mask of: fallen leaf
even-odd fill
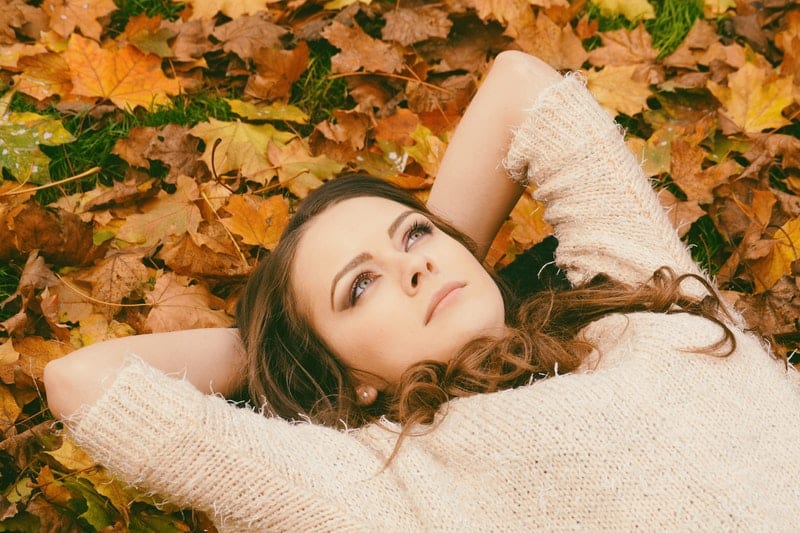
[[[269,15],[266,11],[261,11],[253,15],[237,17],[230,21],[215,28],[212,34],[214,38],[221,42],[223,50],[228,53],[233,53],[244,59],[252,59],[259,48],[278,49],[282,48],[281,38],[288,33],[287,29],[272,22]]]
[[[274,195],[265,199],[261,197],[252,195],[233,195],[224,209],[232,216],[220,220],[233,234],[240,236],[245,244],[260,246],[272,251],[278,243],[281,235],[289,220],[289,207],[282,195]]]
[[[530,24],[526,27],[522,27],[519,21],[515,24],[515,41],[522,50],[538,57],[556,69],[564,69],[575,70],[580,69],[588,57],[588,53],[584,50],[583,45],[570,24],[558,25],[543,12],[534,19],[530,16]]]
[[[410,8],[398,7],[385,13],[384,18],[386,23],[381,31],[382,39],[397,42],[402,45],[406,46],[435,37],[446,39],[453,23],[448,17],[448,13],[437,6],[421,6]]]
[[[247,15],[253,15],[265,9],[265,5],[273,3],[279,0],[187,0],[186,3],[191,6],[192,10],[191,19],[212,19],[217,13],[221,13],[232,19]]]
[[[785,275],[793,275],[793,265],[797,264],[800,257],[800,216],[790,220],[773,233],[772,237],[775,242],[771,253],[762,259],[751,264],[751,268],[754,274],[755,288],[753,292],[757,294],[770,289]]]
[[[117,142],[112,151],[127,161],[131,165],[150,169],[150,160],[158,160],[165,164],[169,169],[166,181],[173,183],[181,175],[200,177],[204,175],[203,166],[198,157],[199,149],[199,141],[189,135],[190,130],[184,126],[169,124],[162,128],[154,128],[136,127],[131,130],[128,137]]]
[[[196,231],[201,218],[199,210],[195,203],[199,196],[197,185],[193,179],[182,175],[177,181],[177,191],[173,194],[169,194],[163,191],[155,198],[145,203],[142,207],[143,213],[128,216],[115,236],[118,240],[147,249],[153,247],[170,235],[178,235],[183,233]]]
[[[255,52],[253,58],[256,68],[256,74],[250,77],[244,92],[254,98],[265,100],[288,100],[294,83],[299,79],[308,66],[310,50],[306,42],[301,42],[293,50],[286,50],[262,47]]]
[[[308,123],[309,117],[305,112],[296,106],[279,102],[261,106],[248,102],[236,99],[225,99],[233,112],[243,118],[255,121],[265,120],[270,121],[284,121],[302,124]]]
[[[223,303],[220,299],[212,295],[205,286],[198,284],[193,284],[189,278],[162,271],[157,278],[153,290],[144,294],[147,301],[152,307],[146,318],[144,325],[145,332],[152,333],[210,327],[230,327],[233,322],[233,318],[220,309]]]
[[[150,275],[148,268],[143,264],[141,253],[114,253],[98,261],[90,268],[80,273],[75,279],[88,283],[91,287],[90,295],[106,317],[110,318],[116,315],[120,310],[119,304],[133,292],[141,288],[148,282]]]
[[[200,123],[190,130],[191,134],[203,140],[206,146],[202,159],[213,174],[224,175],[234,171],[239,173],[245,178],[263,184],[268,183],[276,174],[274,166],[267,158],[267,147],[273,139],[284,144],[294,137],[294,134],[279,131],[270,124],[256,125],[244,123],[238,120],[231,122],[225,122],[210,118],[208,122]]]
[[[698,205],[697,200],[686,201],[682,201],[666,189],[659,190],[658,197],[659,201],[664,208],[670,221],[680,237],[682,237],[691,229],[691,225],[707,213]]]
[[[251,269],[244,254],[234,241],[234,237],[225,228],[220,221],[207,225],[203,225],[197,233],[184,235],[166,242],[159,251],[156,257],[164,262],[173,272],[194,278],[202,277],[215,279],[220,278],[242,278],[248,274]]]
[[[50,28],[62,37],[69,37],[77,26],[80,30],[82,35],[95,40],[99,40],[104,27],[96,20],[103,17],[118,9],[113,0],[45,0],[41,7],[43,11],[50,16]]]
[[[18,67],[23,71],[16,79],[16,87],[18,91],[29,95],[41,101],[54,96],[66,96],[72,92],[72,84],[68,65],[61,54],[51,53],[47,53],[19,58]]]
[[[402,70],[404,64],[402,55],[395,45],[383,42],[368,35],[358,26],[350,28],[338,22],[334,21],[320,33],[326,39],[341,51],[331,58],[331,67],[333,73],[348,73],[360,71],[393,73]]]
[[[437,175],[438,169],[445,152],[446,144],[437,136],[432,134],[430,130],[421,124],[410,134],[410,138],[414,141],[413,145],[403,147],[403,151],[414,159],[423,169],[428,175],[433,176]]]
[[[740,131],[747,133],[757,133],[767,129],[778,128],[791,122],[781,114],[783,109],[793,102],[792,90],[793,80],[787,77],[778,77],[772,72],[766,72],[752,63],[746,63],[743,67],[729,76],[727,87],[711,81],[707,87],[723,105],[720,113],[734,123]]]
[[[644,19],[651,19],[655,18],[655,11],[652,5],[646,0],[591,0],[593,4],[599,7],[602,15],[611,18],[621,15],[631,21],[636,21]]]
[[[65,468],[72,470],[88,470],[98,464],[80,448],[74,442],[70,437],[65,435],[62,439],[62,444],[58,449],[51,451],[45,451],[46,454],[52,457]]]
[[[70,68],[74,94],[84,96],[108,99],[118,107],[124,109],[140,106],[147,109],[171,103],[168,96],[178,94],[181,90],[181,84],[179,80],[166,77],[162,71],[160,58],[151,54],[144,54],[131,45],[118,49],[104,49],[94,42],[74,33],[69,40],[68,48],[63,55]]]
[[[0,432],[4,434],[8,430],[13,427],[22,410],[15,399],[13,394],[7,385],[0,383]]]
[[[602,46],[591,51],[588,55],[589,62],[596,66],[623,66],[641,63],[652,63],[658,58],[658,51],[652,45],[652,39],[650,34],[641,23],[634,30],[622,29],[605,32],[601,34]]]
[[[175,55],[169,43],[170,40],[176,36],[175,32],[166,27],[162,26],[162,20],[160,16],[153,17],[149,17],[145,14],[140,14],[130,18],[123,33],[117,38],[118,42],[131,44],[142,52],[146,54],[150,53],[162,58],[171,58]]]
[[[63,126],[59,120],[47,116],[26,112],[11,112],[0,116],[0,169],[5,169],[20,182],[29,182],[35,184],[42,184],[50,182],[49,166],[50,158],[41,151],[40,145],[55,146],[70,142],[76,139]]]
[[[620,113],[632,116],[648,108],[647,100],[652,94],[648,83],[633,80],[633,75],[637,68],[636,64],[625,66],[608,66],[600,70],[590,70],[586,72],[587,86],[593,95],[603,107],[613,115]]]
[[[726,13],[730,9],[735,8],[737,3],[736,0],[704,0],[704,17],[708,19],[716,18]]]
[[[305,198],[310,191],[320,186],[322,182],[332,178],[343,170],[343,165],[323,155],[317,156],[312,156],[306,144],[300,139],[294,139],[285,145],[274,142],[270,142],[268,149],[269,160],[276,170],[280,183],[299,198]]]

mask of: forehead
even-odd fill
[[[345,263],[380,239],[388,239],[387,229],[402,212],[409,211],[409,207],[387,199],[375,197],[359,197],[342,201],[328,208],[309,221],[298,244],[292,270],[295,278],[299,281],[298,286],[302,285],[309,276],[317,277],[327,271],[331,272],[330,276]]]

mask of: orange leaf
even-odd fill
[[[181,90],[181,83],[176,79],[167,78],[162,71],[160,58],[152,54],[145,55],[133,46],[126,46],[120,49],[104,49],[94,42],[74,33],[63,56],[69,65],[73,84],[73,93],[77,95],[109,99],[120,108],[133,108],[140,106],[147,108],[158,105],[165,105],[170,103],[168,96],[178,94]]]
[[[252,195],[233,195],[225,209],[233,216],[221,220],[224,225],[233,233],[242,237],[243,243],[251,245],[259,245],[272,251],[277,244],[281,234],[288,223],[289,217],[288,205],[281,195],[273,195],[266,199]]]
[[[47,53],[19,58],[18,66],[24,71],[17,79],[17,90],[40,100],[56,95],[64,96],[69,94],[73,89],[68,65],[60,54]]]
[[[144,326],[145,332],[160,332],[209,327],[230,327],[233,321],[231,317],[221,310],[224,302],[210,293],[206,286],[198,284],[193,284],[189,278],[166,272],[159,276],[152,291],[145,294],[147,302],[154,306],[147,316]]]
[[[754,274],[755,288],[754,293],[759,293],[770,289],[785,275],[793,275],[792,265],[797,263],[800,258],[800,216],[788,221],[772,235],[775,243],[771,253],[762,259],[753,263],[752,268]]]
[[[614,115],[620,112],[630,116],[634,115],[648,108],[647,100],[651,95],[649,84],[641,81],[634,81],[633,76],[637,69],[637,65],[627,65],[623,66],[608,66],[599,71],[591,70],[586,73],[588,88],[603,107]]]
[[[50,17],[50,28],[62,37],[68,37],[78,27],[83,35],[98,41],[104,29],[96,19],[106,16],[117,8],[113,0],[46,0],[41,7]]]
[[[391,73],[399,71],[403,68],[403,57],[400,51],[395,45],[381,41],[370,36],[357,26],[350,28],[335,21],[320,33],[334,46],[340,49],[340,52],[331,58],[332,71],[336,73],[347,73],[362,70],[369,72],[386,72]]]

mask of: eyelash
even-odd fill
[[[405,251],[408,251],[413,244],[416,243],[416,240],[432,233],[433,227],[429,221],[425,220],[416,220],[405,233],[403,239],[403,246]],[[351,284],[349,300],[350,308],[356,305],[361,295],[357,293],[358,287],[361,282],[367,280],[371,282],[378,278],[373,273],[366,271],[357,275]],[[416,238],[413,243],[409,242],[412,236],[419,231],[420,235]]]

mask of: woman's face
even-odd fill
[[[331,350],[352,370],[362,370],[384,380],[369,383],[379,389],[397,382],[403,371],[416,362],[428,359],[446,362],[465,344],[480,335],[499,335],[504,327],[504,308],[501,293],[492,278],[465,247],[432,224],[424,215],[401,204],[379,197],[360,197],[343,201],[327,209],[311,220],[299,242],[291,272],[292,286],[302,312],[308,317],[311,326]]]

